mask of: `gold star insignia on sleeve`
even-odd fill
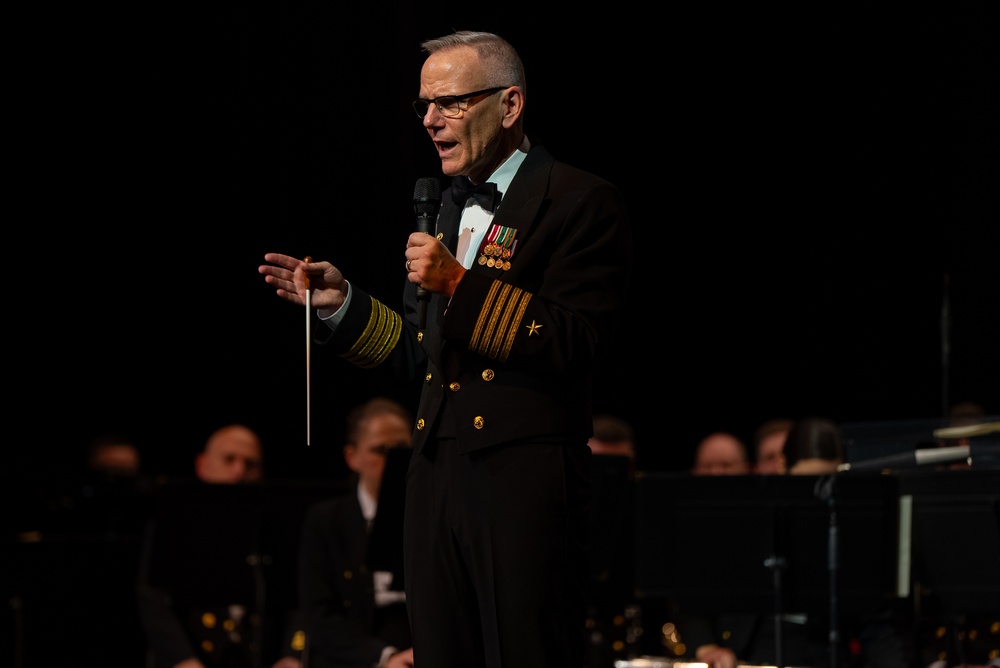
[[[529,330],[528,336],[536,335],[540,336],[539,330],[543,325],[538,324],[533,320],[531,324],[525,327]]]

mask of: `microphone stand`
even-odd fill
[[[252,668],[262,668],[263,635],[263,625],[265,617],[268,612],[266,608],[266,580],[263,569],[264,557],[256,550],[247,557],[247,561],[252,569],[255,593],[255,600],[257,608],[254,614],[251,614],[249,621],[253,640],[252,641],[251,653]]]
[[[838,529],[835,497],[833,492],[834,482],[834,474],[820,478],[817,482],[814,491],[817,498],[826,501],[829,512],[828,547],[829,595],[829,646],[830,668],[837,668],[840,637],[838,618],[838,594],[837,577],[839,568],[838,551]]]
[[[783,655],[783,617],[781,601],[782,597],[782,571],[788,563],[782,556],[773,555],[766,559],[764,565],[772,570],[774,586],[774,623],[775,645],[775,664],[777,668],[784,668]]]
[[[941,406],[943,416],[947,416],[950,408],[950,390],[949,385],[950,365],[951,339],[950,290],[949,274],[946,270],[943,276],[943,291],[940,320],[941,342],[941,367],[942,371]]]

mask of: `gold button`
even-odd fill
[[[474,419],[474,427],[477,429],[483,429],[485,425],[485,421],[483,417],[477,415]]]
[[[491,381],[494,377],[494,371],[491,369],[485,369],[482,373],[482,377],[486,382]]]
[[[425,425],[425,421],[423,418],[419,418],[421,419],[418,419],[416,425],[418,430],[420,430],[424,429]]]
[[[442,234],[444,233],[440,232],[436,235],[436,239],[439,241],[442,240],[444,235]]]
[[[432,379],[432,375],[429,371],[425,376],[425,382],[430,383],[430,382]]]
[[[418,343],[422,343],[423,337],[424,335],[422,331],[419,331],[417,335],[417,339]]]
[[[454,392],[458,392],[461,388],[460,383],[456,382],[453,382],[449,384],[449,389]]]

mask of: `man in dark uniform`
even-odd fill
[[[408,448],[412,438],[412,417],[401,404],[388,398],[376,397],[356,407],[348,415],[344,458],[352,474],[348,493],[311,505],[306,511],[300,544],[299,596],[306,623],[307,659],[304,663],[311,668],[407,668],[413,666],[409,625],[403,592],[393,581],[393,572],[377,570],[368,553],[370,546],[369,538],[379,505],[381,487],[388,453],[393,448]]]
[[[395,312],[347,280],[334,265],[269,252],[259,270],[281,298],[304,305],[308,294],[321,322],[319,338],[353,364],[424,383],[416,417],[405,514],[405,584],[416,665],[425,668],[579,668],[583,664],[587,541],[593,377],[625,308],[632,263],[632,239],[623,198],[615,185],[560,162],[524,134],[525,76],[521,59],[509,43],[491,33],[459,32],[426,42],[416,109],[451,181],[443,196],[435,230],[410,234],[404,260],[409,284],[404,294],[404,314]]]

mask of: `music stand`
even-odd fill
[[[261,665],[263,655],[271,653],[283,629],[278,628],[279,618],[297,606],[295,582],[300,529],[305,508],[313,502],[343,493],[345,486],[339,483],[280,482],[236,485],[203,483],[199,481],[171,481],[156,491],[151,528],[144,551],[144,577],[148,585],[169,592],[175,611],[219,608],[235,604],[245,607],[251,636],[251,660],[256,667]]]
[[[712,476],[664,473],[638,475],[636,482],[636,592],[641,596],[660,596],[691,612],[705,614],[774,611],[778,657],[780,666],[780,617],[785,610],[829,621],[833,643],[840,613],[863,613],[879,609],[896,597],[900,554],[898,479],[889,475],[812,476],[768,475]],[[727,536],[729,549],[717,549],[719,536]]]
[[[381,483],[377,511],[369,534],[366,552],[366,563],[370,571],[387,571],[393,574],[391,590],[403,591],[403,532],[406,476],[413,450],[408,447],[395,447],[389,449]]]
[[[589,650],[592,654],[588,665],[611,664],[613,656],[622,652],[615,646],[622,641],[627,651],[632,653],[640,637],[630,633],[630,627],[619,622],[622,617],[633,620],[630,607],[635,602],[634,587],[634,491],[632,475],[635,462],[627,455],[605,454],[593,454],[591,460],[591,504],[588,560],[590,571],[588,582],[588,628],[590,632]]]
[[[909,471],[901,476],[901,492],[912,498],[912,540],[914,581],[920,585],[918,589],[935,606],[949,616],[974,613],[992,614],[996,612],[1000,598],[1000,478],[1000,469],[967,470]]]
[[[634,541],[634,507],[632,475],[633,461],[626,455],[594,454],[591,461],[591,479],[590,548],[589,557],[591,586],[602,604],[620,613],[633,596]]]

